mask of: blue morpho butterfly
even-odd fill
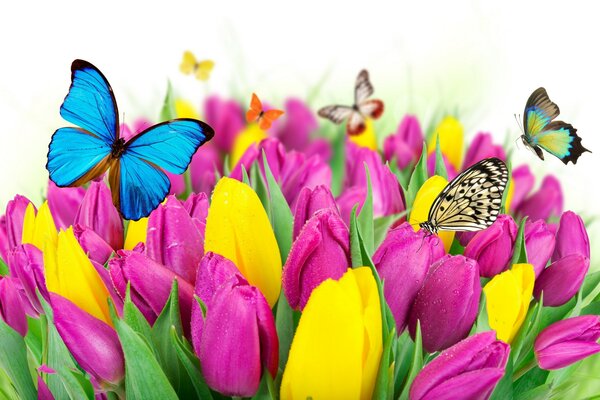
[[[194,119],[175,119],[154,125],[126,141],[119,135],[119,122],[117,105],[110,85],[102,73],[88,61],[76,60],[71,64],[72,83],[60,110],[61,116],[66,120],[79,126],[60,128],[54,133],[49,146],[47,168],[51,179],[58,187],[77,186],[99,177],[108,170],[113,203],[125,219],[136,220],[146,216],[162,202],[170,190],[170,181],[162,169],[179,175],[187,169],[193,155],[200,146],[213,137],[214,131],[208,124]]]
[[[557,105],[550,100],[545,89],[541,86],[531,94],[526,104],[523,119],[523,135],[520,137],[525,145],[534,150],[537,155],[540,159],[544,160],[543,149],[557,157],[566,165],[570,160],[575,165],[581,153],[590,151],[581,145],[581,139],[576,133],[577,130],[570,124],[560,121],[551,121],[559,115],[559,109]]]

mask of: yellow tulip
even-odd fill
[[[131,220],[128,224],[127,231],[123,248],[127,250],[132,250],[139,242],[145,243],[147,234],[148,217],[140,219],[136,221]]]
[[[374,278],[370,269],[365,267],[355,269],[349,269],[339,281],[329,279],[321,283],[312,293],[302,313],[292,344],[283,376],[280,395],[282,400],[293,399],[371,399],[375,384],[382,352],[382,321],[379,296]]]
[[[178,118],[187,118],[200,119],[199,113],[196,110],[192,103],[186,100],[181,99],[177,99],[174,104],[175,112]]]
[[[511,343],[521,326],[527,313],[531,299],[534,285],[535,275],[532,264],[514,264],[511,269],[495,276],[483,289],[486,297],[486,306],[488,317],[490,327],[496,331],[497,338],[507,343]]]
[[[252,123],[235,138],[230,157],[230,168],[233,169],[249,147],[255,144],[259,144],[262,140],[267,138],[267,134],[255,123]]]
[[[57,229],[48,205],[46,200],[39,209],[36,216],[33,204],[29,203],[26,209],[23,223],[22,240],[23,244],[27,243],[33,245],[42,251],[47,243],[56,246],[57,234]]]
[[[412,208],[409,221],[415,231],[420,229],[419,224],[428,220],[429,211],[434,201],[440,192],[445,188],[448,183],[446,179],[437,175],[435,175],[426,180],[417,193]],[[440,231],[438,234],[444,245],[445,251],[448,252],[454,239],[455,232],[451,231]]]
[[[280,253],[276,239],[267,215],[258,197],[251,187],[234,179],[224,177],[217,184],[213,193],[207,217],[204,248],[206,252],[213,252],[221,255],[231,260],[237,267],[250,284],[259,288],[271,307],[275,304],[280,295],[282,267]]]
[[[48,291],[56,293],[66,298],[88,313],[112,326],[109,313],[108,302],[109,293],[99,274],[85,254],[74,235],[73,228],[69,227],[66,231],[58,233],[56,244],[47,243],[43,251],[45,278]]]
[[[455,117],[447,116],[440,122],[434,131],[428,144],[428,154],[435,152],[438,134],[440,139],[440,150],[447,158],[450,163],[459,171],[462,165],[464,138],[463,126]]]
[[[368,148],[375,151],[377,150],[377,141],[373,124],[373,121],[368,118],[365,120],[366,128],[364,132],[358,135],[350,135],[349,140],[354,143],[358,146]]]

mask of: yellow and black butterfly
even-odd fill
[[[550,100],[546,91],[542,86],[531,94],[526,104],[523,119],[523,135],[520,137],[525,145],[533,150],[541,160],[544,160],[542,149],[557,157],[566,165],[570,160],[575,165],[581,153],[590,151],[581,145],[581,138],[576,134],[576,130],[572,125],[562,121],[553,121],[559,114],[559,109],[557,105]]]
[[[439,230],[456,231],[476,231],[484,229],[491,225],[497,218],[500,212],[503,194],[507,184],[508,176],[508,169],[503,161],[497,158],[487,158],[470,167],[455,178],[444,188],[433,202],[428,215],[428,221],[419,224],[420,227],[433,234],[437,234]]]
[[[198,80],[207,81],[214,66],[214,62],[211,60],[206,60],[198,61],[194,55],[189,51],[185,51],[183,55],[182,61],[180,65],[180,71],[185,74],[188,75],[193,73]]]
[[[337,124],[347,120],[347,125],[346,130],[349,135],[359,135],[366,129],[365,118],[377,119],[381,116],[384,110],[384,102],[378,99],[367,99],[375,92],[371,83],[370,83],[368,71],[363,69],[359,73],[356,80],[354,102],[353,106],[335,105],[327,106],[322,108],[318,111],[318,115],[328,119]]]

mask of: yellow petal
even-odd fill
[[[448,183],[446,179],[438,175],[434,175],[425,181],[417,193],[411,210],[409,222],[416,232],[420,229],[419,224],[428,220],[429,211],[438,194],[445,188]],[[448,252],[454,239],[455,232],[451,231],[440,231],[438,235],[444,244],[445,251]]]
[[[458,172],[461,168],[463,155],[464,137],[462,124],[455,118],[447,115],[439,124],[434,131],[428,144],[428,154],[435,152],[437,137],[439,134],[441,152],[445,155],[450,163],[455,167]]]
[[[370,118],[365,119],[366,128],[364,132],[359,135],[350,135],[349,140],[354,143],[358,146],[368,148],[375,151],[377,150],[377,141],[373,124],[373,122]]]
[[[125,240],[124,245],[124,249],[131,250],[140,242],[145,243],[146,239],[148,222],[148,217],[140,219],[136,221],[129,221]]]
[[[302,313],[292,344],[282,380],[280,396],[282,400],[291,399],[367,399],[371,398],[382,352],[381,331],[381,315],[376,285],[371,271],[365,267],[350,270],[338,281],[329,279],[320,284],[312,293],[310,298]]]
[[[57,238],[57,230],[47,202],[46,200],[39,209],[36,216],[32,203],[28,204],[25,214],[22,238],[22,243],[30,243],[42,251],[47,243],[55,246]]]
[[[80,308],[88,313],[112,326],[108,306],[109,293],[98,273],[87,257],[73,234],[73,228],[69,227],[66,231],[61,231],[58,236],[56,245],[46,244],[43,253],[46,284],[49,291],[56,293],[70,300]]]
[[[175,112],[178,118],[187,118],[200,119],[199,113],[196,110],[195,106],[190,102],[186,100],[181,99],[177,99],[174,104],[175,108]]]
[[[231,153],[230,160],[230,168],[233,169],[238,162],[249,147],[254,144],[259,144],[263,139],[267,138],[267,134],[255,123],[252,123],[235,138]]]
[[[218,182],[213,193],[207,217],[204,248],[206,252],[212,251],[231,260],[250,283],[260,289],[271,307],[277,302],[281,288],[281,263],[280,252],[268,217],[257,195],[251,187],[234,179],[224,177]]]
[[[511,178],[508,186],[507,191],[505,206],[505,210],[508,212],[510,209],[514,192],[514,186],[513,179]]]
[[[507,343],[511,343],[521,326],[527,313],[531,298],[535,276],[532,264],[514,264],[512,269],[495,276],[483,289],[486,296],[486,306],[488,317],[490,327],[496,331],[497,338]]]

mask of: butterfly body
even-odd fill
[[[268,110],[263,110],[262,104],[257,95],[253,92],[251,100],[250,107],[246,113],[246,119],[248,123],[257,122],[259,126],[263,131],[269,129],[274,121],[285,113],[281,110],[274,109]]]
[[[504,162],[497,158],[487,158],[475,164],[460,174],[447,185],[435,199],[429,211],[428,220],[418,225],[431,234],[437,234],[439,230],[456,231],[477,231],[487,228],[496,220],[500,210],[503,195],[508,179],[508,170]]]
[[[49,145],[47,168],[51,180],[59,187],[79,186],[108,172],[113,202],[124,218],[136,220],[146,216],[162,202],[170,190],[170,182],[164,170],[179,175],[186,170],[192,156],[201,145],[212,138],[214,132],[209,125],[194,119],[178,119],[162,122],[146,129],[128,140],[120,137],[117,105],[109,83],[99,70],[87,61],[75,60],[72,65],[72,84],[61,108],[61,116],[79,127],[67,127],[56,130]]]
[[[381,100],[368,98],[375,92],[370,82],[367,70],[361,70],[356,79],[354,102],[353,106],[335,105],[327,106],[322,108],[318,111],[318,115],[328,119],[337,124],[347,121],[346,130],[349,135],[359,135],[366,129],[366,125],[365,121],[367,118],[376,119],[380,117],[384,110],[384,104]]]
[[[533,150],[540,159],[544,161],[544,155],[542,149],[557,157],[566,165],[570,160],[575,165],[580,155],[584,152],[589,152],[581,143],[581,138],[576,134],[577,130],[571,124],[561,121],[553,121],[560,113],[558,106],[550,100],[545,89],[541,86],[531,94],[526,104],[523,120],[523,129],[524,133],[520,137],[525,146]]]

